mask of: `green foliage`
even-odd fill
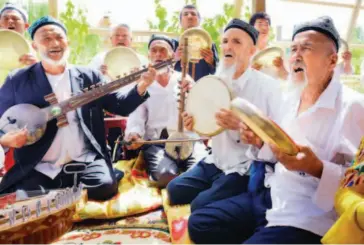
[[[66,4],[66,10],[60,14],[60,19],[64,24],[68,31],[68,38],[70,41],[71,54],[69,60],[70,64],[85,64],[89,63],[92,58],[101,48],[101,42],[98,36],[89,34],[89,26],[86,19],[85,12],[86,10],[78,8],[73,4],[71,0],[68,0]]]
[[[45,16],[49,14],[49,12],[48,1],[40,2],[35,2],[32,0],[28,0],[28,7],[29,23],[33,23],[36,20],[43,16]]]
[[[355,73],[356,74],[360,74],[360,66],[364,56],[364,50],[361,48],[350,48],[350,49],[352,53],[352,63],[354,67]],[[361,27],[355,27],[353,31],[350,38],[349,43],[362,44],[364,44],[364,29]]]

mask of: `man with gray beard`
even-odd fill
[[[46,190],[70,187],[75,184],[72,175],[68,175],[66,169],[74,168],[76,163],[82,163],[87,169],[78,176],[77,183],[81,182],[87,188],[89,199],[104,200],[110,198],[117,192],[117,185],[109,156],[106,148],[103,115],[103,108],[113,113],[126,116],[133,111],[149,97],[146,89],[153,81],[156,73],[154,69],[143,74],[140,82],[126,94],[121,95],[114,93],[105,96],[66,114],[68,125],[58,129],[56,119],[49,121],[44,134],[39,141],[31,145],[24,145],[25,140],[18,144],[14,153],[15,164],[6,174],[0,183],[0,193],[7,193],[19,190],[32,191],[39,191],[39,195]],[[10,73],[0,91],[0,116],[11,106],[24,103],[31,104],[41,108],[51,105],[45,101],[44,96],[54,93],[59,102],[69,99],[72,93],[81,93],[84,89],[102,82],[101,73],[85,67],[73,66],[67,63],[69,52],[69,42],[67,38],[67,31],[64,25],[56,19],[46,16],[34,22],[28,30],[33,42],[31,46],[40,53],[41,61],[29,67]],[[22,137],[27,137],[25,133]]]
[[[215,202],[247,191],[252,158],[247,156],[247,152],[259,150],[256,146],[252,146],[240,141],[239,126],[240,120],[229,110],[221,109],[216,115],[216,123],[225,129],[220,135],[212,137],[212,153],[201,161],[193,168],[171,181],[167,187],[171,204],[186,204],[191,203],[191,214],[188,227],[191,238],[195,243],[210,243],[235,241],[230,238],[222,237],[216,240],[211,239],[203,234],[204,227],[199,225],[210,215],[210,206]],[[249,67],[250,58],[255,52],[258,33],[254,27],[239,19],[233,19],[225,28],[222,40],[223,59],[217,73],[223,79],[234,95],[248,100],[273,119],[281,100],[279,82]],[[191,131],[193,126],[193,118],[185,112],[183,116],[186,129]]]

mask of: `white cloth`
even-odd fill
[[[150,98],[142,104],[133,112],[129,115],[126,128],[125,135],[127,136],[132,133],[136,133],[146,140],[151,139],[159,139],[163,129],[167,128],[169,135],[178,130],[177,126],[178,124],[178,98],[177,94],[179,93],[178,86],[178,82],[181,78],[181,73],[177,71],[174,71],[166,87],[161,86],[157,81],[153,82],[148,89],[148,93],[150,94]],[[194,155],[198,161],[207,154],[204,144],[200,142],[196,142],[194,145]],[[199,138],[199,136],[192,132],[184,132],[192,138]],[[188,79],[192,82],[192,77]]]
[[[280,82],[262,73],[251,68],[248,68],[242,76],[228,84],[227,84],[235,96],[243,98],[256,106],[267,116],[274,120],[276,115],[273,113],[278,112],[281,100],[281,93],[279,83]],[[212,163],[226,174],[237,172],[242,175],[246,174],[250,167],[251,159],[246,153],[251,147],[250,145],[240,142],[240,134],[238,131],[230,130],[224,130],[223,132],[211,139],[212,154],[208,156],[205,160],[206,163]]]
[[[266,186],[271,187],[272,209],[268,210],[266,216],[269,226],[291,226],[310,231],[321,236],[325,234],[334,223],[336,219],[336,214],[334,208],[334,197],[345,169],[353,159],[358,148],[361,138],[364,134],[364,96],[344,86],[340,82],[338,73],[336,74],[326,89],[321,95],[316,103],[306,111],[297,116],[300,99],[300,93],[294,92],[288,95],[282,105],[280,125],[297,144],[309,146],[323,163],[323,172],[320,179],[301,172],[287,170],[281,163],[276,163],[274,175],[266,176]],[[265,144],[258,154],[258,159],[274,161],[273,154]]]
[[[88,149],[85,143],[85,136],[80,126],[79,119],[75,110],[67,113],[67,118],[69,125],[59,128],[51,145],[41,162],[36,165],[35,170],[44,174],[53,179],[60,173],[62,169],[61,165],[71,162],[71,161],[90,162],[94,161],[96,154]],[[67,68],[64,73],[59,75],[52,75],[47,73],[46,75],[58,101],[61,102],[71,97],[71,88],[69,71]]]

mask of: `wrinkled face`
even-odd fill
[[[259,36],[266,37],[270,36],[269,35],[269,30],[270,32],[269,27],[270,27],[269,25],[269,21],[265,19],[257,19],[255,22],[254,26],[259,32]]]
[[[190,28],[197,27],[199,24],[199,20],[198,13],[196,9],[192,9],[186,8],[182,10],[181,17],[181,25],[184,30],[186,30]]]
[[[129,29],[125,27],[119,27],[115,29],[114,29],[112,33],[110,38],[112,46],[113,47],[121,46],[130,47],[132,42],[132,37]]]
[[[330,76],[334,70],[338,59],[335,46],[332,40],[320,32],[309,30],[297,34],[294,39],[291,46],[290,68],[293,74],[291,75],[294,77],[307,77],[308,81],[312,80],[323,79]]]
[[[248,66],[251,57],[255,51],[255,47],[252,38],[244,31],[240,29],[236,28],[231,28],[224,32],[221,46],[223,54],[223,62],[224,66],[228,66],[235,65],[238,67],[242,65]]]
[[[164,41],[160,40],[157,40],[152,42],[149,49],[149,54],[148,54],[150,62],[153,64],[159,63],[169,59],[171,54],[169,50],[168,52],[167,46],[168,48],[168,43]]]
[[[15,31],[23,35],[25,31],[28,27],[28,23],[25,22],[22,16],[18,11],[14,10],[7,10],[5,11],[4,11],[0,18],[0,28],[3,29],[7,29]]]
[[[69,51],[68,47],[69,43],[66,35],[62,28],[54,25],[45,25],[37,30],[34,36],[33,48],[38,51],[41,56],[42,60],[55,65],[60,64],[64,64],[68,57]]]

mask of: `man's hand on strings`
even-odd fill
[[[185,128],[189,131],[193,131],[193,117],[186,112],[183,112],[182,115],[183,123]]]
[[[11,148],[20,148],[24,146],[26,144],[27,140],[27,136],[28,132],[26,128],[23,129],[10,132],[9,132],[3,135],[0,139],[0,145],[4,147]]]
[[[141,75],[141,79],[138,84],[137,86],[138,94],[142,96],[143,95],[144,95],[148,87],[154,82],[156,75],[156,71],[153,67],[149,66],[148,71],[144,73]]]
[[[128,142],[133,143],[125,147],[129,150],[135,150],[139,149],[142,145],[143,144],[137,143],[134,142],[141,140],[141,136],[139,134],[135,133],[132,133],[128,136],[127,141]]]

